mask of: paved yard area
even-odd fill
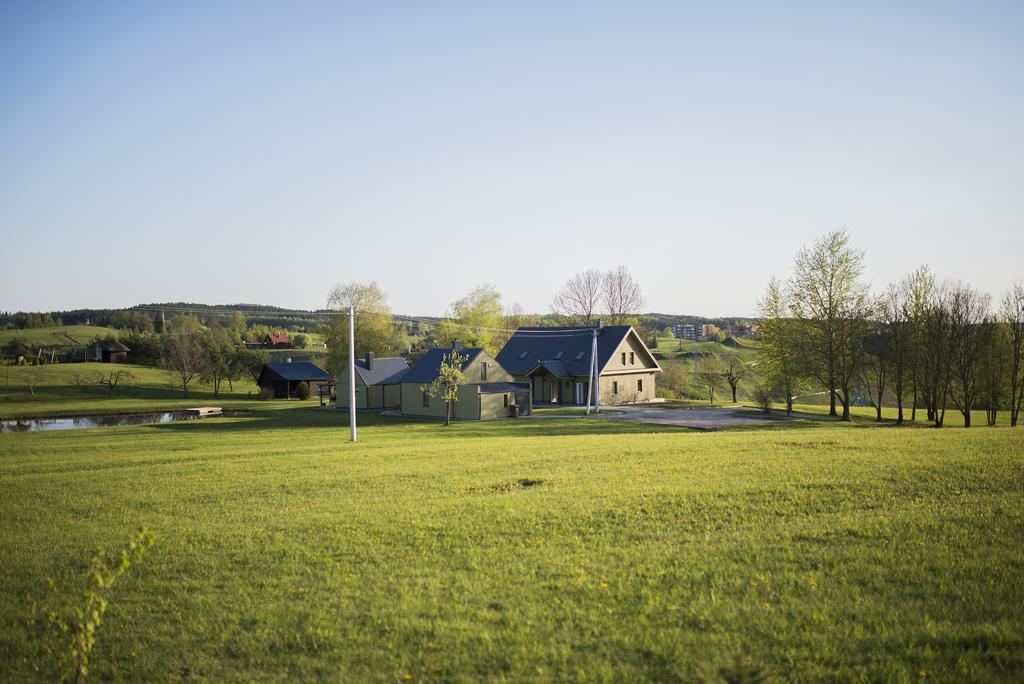
[[[803,420],[820,417],[806,414],[794,414],[791,418],[782,413],[774,412],[766,417],[756,409],[736,407],[676,408],[664,408],[649,406],[616,406],[602,411],[601,416],[607,419],[636,421],[710,430],[719,428],[756,425],[793,420]]]

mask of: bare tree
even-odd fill
[[[593,320],[601,303],[605,281],[605,274],[595,269],[591,269],[577,274],[571,278],[555,296],[551,304],[552,311],[568,321],[575,323],[590,324]]]
[[[1010,423],[1014,428],[1017,424],[1020,410],[1024,401],[1024,284],[1016,283],[1002,299],[1002,319],[1007,328],[1007,336],[1009,369]]]
[[[746,376],[746,370],[740,361],[737,359],[729,362],[728,367],[725,371],[723,376],[731,390],[733,404],[737,402],[737,391],[739,383]]]
[[[795,260],[793,277],[790,283],[792,316],[805,323],[806,334],[801,338],[801,355],[808,360],[809,373],[828,390],[830,398],[830,415],[837,415],[836,407],[837,395],[843,404],[843,419],[850,420],[850,389],[863,361],[862,341],[868,307],[867,286],[861,282],[864,252],[851,247],[846,230],[837,230],[800,251]]]
[[[951,351],[951,322],[949,288],[944,285],[933,289],[931,296],[922,313],[921,330],[918,347],[915,353],[919,356],[920,372],[920,395],[924,401],[928,420],[936,427],[943,427],[952,374]]]
[[[950,353],[953,370],[952,397],[955,405],[962,414],[965,427],[971,427],[971,413],[977,400],[979,379],[979,370],[983,351],[989,343],[991,329],[987,324],[990,301],[990,296],[964,285],[956,285],[950,291],[949,301],[950,317]]]
[[[107,389],[107,397],[111,398],[116,387],[120,384],[126,384],[131,381],[135,380],[135,376],[130,372],[125,370],[112,370],[110,371],[102,371],[97,374],[95,382]]]
[[[603,300],[609,319],[609,323],[613,325],[623,325],[629,323],[635,316],[643,305],[644,300],[639,283],[634,279],[625,266],[621,266],[605,274],[603,284]]]

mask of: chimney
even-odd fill
[[[368,371],[373,371],[374,354],[372,351],[368,351],[365,356],[365,361],[366,367]]]
[[[596,327],[598,330],[602,330],[605,326],[605,324],[603,320],[597,320],[596,323]]]
[[[452,341],[452,345],[451,346],[453,350],[457,351],[461,350],[461,342],[457,339],[456,339]]]

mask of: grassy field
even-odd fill
[[[45,598],[47,577],[69,598],[79,596],[94,548],[117,549],[140,524],[157,537],[152,553],[117,584],[94,651],[93,676],[100,681],[323,679],[343,681],[727,679],[746,668],[780,680],[1019,681],[1024,673],[1024,429],[929,430],[871,427],[866,423],[710,433],[572,417],[452,425],[364,416],[358,444],[348,444],[343,414],[293,402],[253,402],[260,410],[249,416],[164,425],[0,436],[0,682],[42,679],[37,634],[25,622],[30,599]]]
[[[268,403],[255,400],[259,390],[251,380],[236,381],[232,392],[225,382],[219,397],[214,397],[211,388],[201,385],[196,378],[190,385],[189,398],[184,398],[180,389],[173,387],[166,370],[125,364],[87,363],[67,363],[41,366],[0,366],[0,418],[35,417],[153,412],[214,404],[225,408],[260,410],[268,407]],[[136,377],[127,384],[116,387],[113,396],[108,398],[106,389],[91,382],[90,377],[99,372],[108,372],[125,369]],[[80,385],[75,382],[76,374],[87,381]]]
[[[61,334],[67,334],[80,345],[84,345],[96,337],[106,337],[110,335],[117,337],[118,332],[115,328],[85,325],[71,325],[54,327],[0,330],[0,347],[4,346],[11,340],[17,338],[30,345],[53,346],[57,347],[70,346],[68,341],[57,336]]]

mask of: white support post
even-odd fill
[[[595,413],[600,414],[600,389],[599,378],[598,355],[598,329],[595,328],[593,337],[592,350],[593,377],[594,379],[594,395]]]
[[[354,306],[350,304],[349,311],[349,400],[350,408],[349,412],[350,422],[350,441],[357,442],[356,419],[355,378],[354,328]]]
[[[587,400],[586,415],[590,415],[591,403],[595,388],[594,379],[596,364],[596,338],[597,332],[595,328],[593,335],[592,351],[590,361],[588,377]]]

